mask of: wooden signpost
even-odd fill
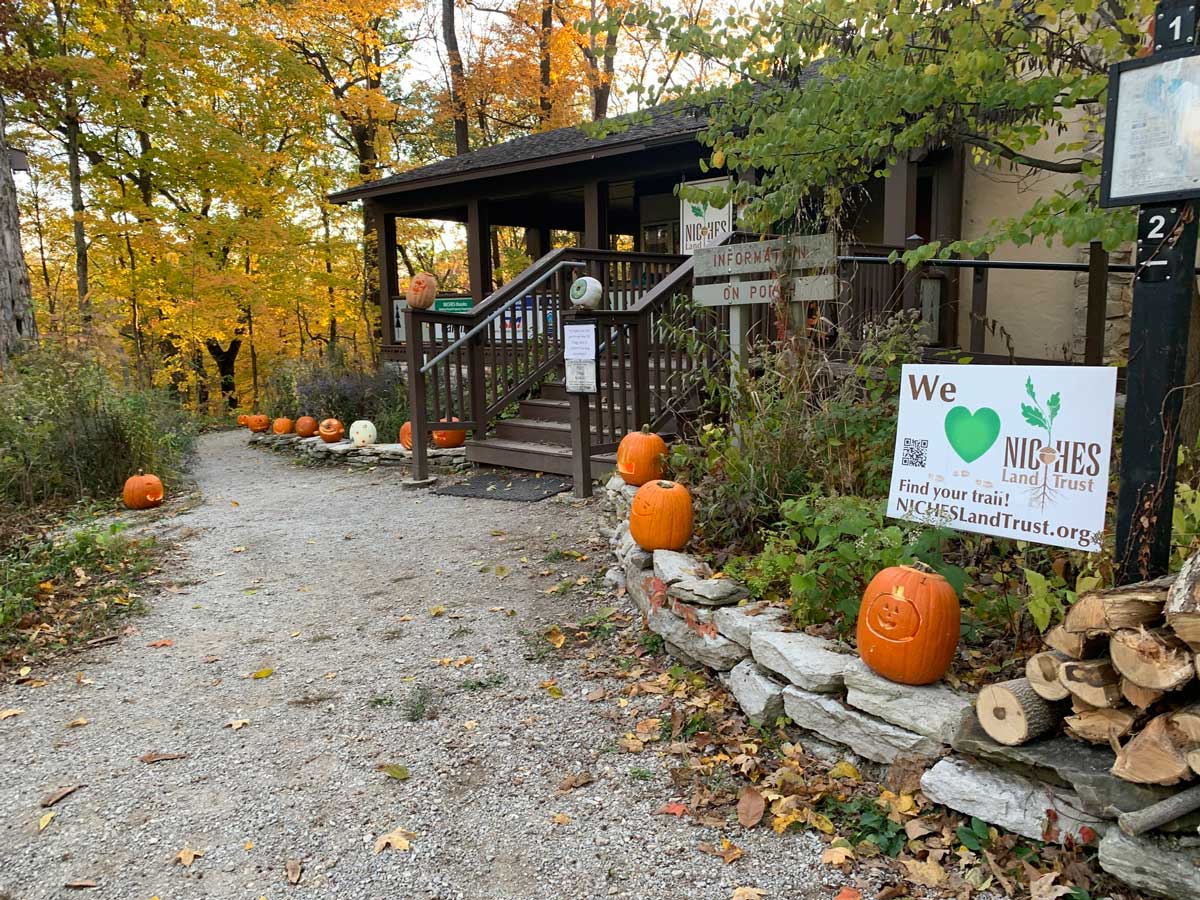
[[[749,318],[745,306],[761,303],[778,303],[783,295],[792,303],[829,302],[837,297],[837,276],[831,273],[800,275],[805,270],[834,268],[836,261],[836,240],[832,233],[813,235],[802,235],[750,243],[728,244],[697,250],[693,255],[694,276],[698,278],[728,276],[728,281],[694,285],[692,298],[698,305],[711,307],[728,306],[730,311],[729,335],[731,359],[735,366],[743,366],[747,359]]]
[[[1126,388],[1125,424],[1120,469],[1116,538],[1117,583],[1122,584],[1166,574],[1169,562],[1176,465],[1197,245],[1196,198],[1200,198],[1200,148],[1191,131],[1200,84],[1200,54],[1196,49],[1196,4],[1178,0],[1163,0],[1156,9],[1153,56],[1119,63],[1110,69],[1100,205],[1108,207],[1140,204]]]

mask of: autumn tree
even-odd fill
[[[28,269],[22,251],[16,191],[5,134],[6,130],[5,101],[0,94],[0,367],[4,366],[11,355],[37,336]]]

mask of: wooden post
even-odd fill
[[[395,335],[393,301],[399,296],[397,246],[396,237],[396,217],[376,209],[375,213],[379,278],[379,298],[381,317],[381,345],[390,346],[396,344]]]
[[[1092,241],[1089,248],[1089,256],[1084,361],[1088,366],[1099,366],[1104,364],[1104,335],[1107,307],[1109,255],[1099,241]]]
[[[414,311],[410,308],[405,311],[407,359],[410,405],[410,420],[412,424],[412,480],[423,481],[428,477],[427,441],[427,393],[426,376],[419,371],[424,361],[422,330],[414,318]]]
[[[988,268],[981,266],[972,268],[972,285],[970,335],[970,351],[974,353],[984,353],[986,344],[986,334],[988,287]],[[976,257],[979,261],[986,262],[990,256],[985,252]]]
[[[467,202],[467,241],[469,285],[474,305],[480,304],[493,291],[493,276],[491,255],[490,222],[486,201],[474,198]]]
[[[917,166],[910,162],[906,153],[903,158],[894,161],[889,168],[888,174],[884,182],[884,204],[883,241],[886,246],[898,248],[905,245],[906,240],[916,229],[916,196]]]
[[[571,392],[568,396],[570,405],[572,462],[572,475],[574,482],[574,496],[581,499],[591,498],[592,494],[591,447],[591,430],[588,394]]]
[[[1197,243],[1196,201],[1173,201],[1141,206],[1138,220],[1137,271],[1134,277],[1126,387],[1125,424],[1121,458],[1115,546],[1118,584],[1162,575],[1168,570],[1180,418],[1187,367],[1187,351]],[[1155,55],[1195,45],[1196,10],[1180,0],[1163,0],[1156,8]],[[1189,26],[1175,31],[1167,25],[1172,21],[1186,21]]]
[[[476,440],[486,440],[488,420],[487,411],[485,359],[484,346],[486,330],[472,338],[468,344],[468,360],[469,400],[471,408],[471,417],[474,422],[473,433]]]
[[[635,430],[651,423],[650,382],[648,343],[650,322],[648,314],[644,313],[631,321],[630,359],[631,363],[631,380],[633,396],[633,426]],[[656,359],[655,364],[660,365],[661,361]]]
[[[608,249],[608,210],[609,200],[608,183],[601,181],[590,181],[583,186],[584,202],[584,218],[583,247],[591,249]]]
[[[551,250],[551,228],[544,226],[525,226],[525,240],[526,252],[531,261],[535,262]]]

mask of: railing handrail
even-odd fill
[[[477,334],[487,328],[492,321],[500,316],[530,291],[535,289],[563,268],[576,268],[586,266],[586,261],[570,260],[560,260],[534,280],[526,284],[523,279],[510,282],[491,295],[488,300],[511,291],[512,295],[502,302],[480,319],[455,341],[421,367],[421,373],[426,373],[442,360],[467,343]],[[469,312],[455,314],[465,317]]]

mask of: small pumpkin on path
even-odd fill
[[[127,479],[124,485],[122,498],[125,505],[130,509],[141,510],[158,507],[162,503],[164,496],[164,490],[161,480],[153,474],[145,474],[143,470],[139,470],[137,474]]]

